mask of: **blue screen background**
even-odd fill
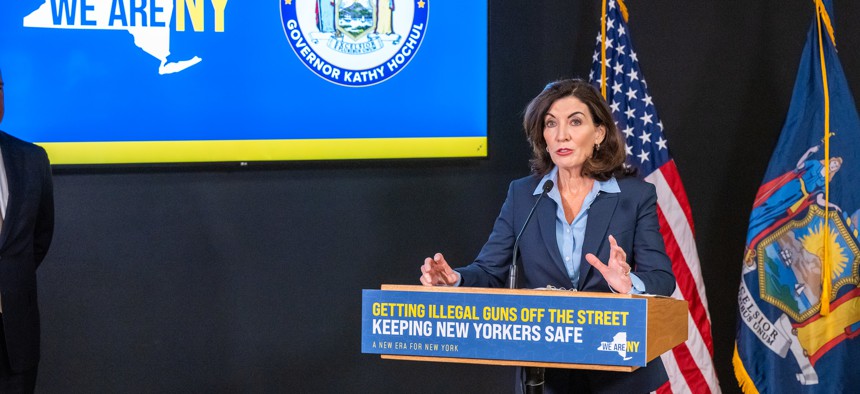
[[[228,1],[225,11],[225,32],[214,32],[214,10],[207,0],[204,32],[194,32],[187,18],[185,32],[175,32],[175,22],[171,22],[171,59],[184,60],[198,55],[203,61],[177,74],[158,75],[160,61],[134,45],[132,35],[125,31],[24,28],[22,19],[45,1],[0,2],[0,65],[5,83],[6,115],[2,128],[23,139],[36,142],[144,141],[291,139],[487,136],[487,1],[427,2],[430,14],[421,47],[408,65],[395,76],[379,84],[366,87],[346,87],[330,83],[310,71],[295,54],[285,34],[278,1]]]

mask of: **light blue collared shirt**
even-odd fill
[[[546,195],[557,204],[556,217],[556,241],[569,277],[575,288],[579,281],[579,270],[583,254],[582,245],[584,240],[589,208],[599,193],[619,193],[620,189],[617,180],[613,177],[606,181],[595,181],[591,191],[586,195],[580,210],[571,223],[567,222],[558,186],[558,167],[554,167],[549,173],[544,176],[538,184],[533,194],[538,195],[542,194],[544,182],[552,179],[554,186]],[[644,283],[637,277],[632,272],[630,276],[633,283],[632,293],[636,294],[645,292]],[[588,251],[592,254],[597,251]]]

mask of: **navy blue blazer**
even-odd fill
[[[43,148],[16,138],[0,131],[0,146],[8,182],[9,197],[5,216],[0,233],[0,293],[2,297],[2,321],[6,345],[12,371],[20,372],[34,368],[38,364],[40,327],[37,299],[36,270],[45,257],[52,239],[54,220],[53,195],[50,164],[46,153]]]
[[[618,179],[619,193],[600,193],[590,206],[583,244],[579,283],[571,283],[558,248],[556,237],[556,203],[545,196],[536,209],[534,216],[524,231],[519,243],[520,287],[529,288],[552,286],[577,289],[581,291],[610,292],[609,286],[600,273],[585,260],[585,254],[593,253],[604,263],[608,263],[610,247],[608,236],[612,235],[627,254],[627,261],[633,272],[644,282],[647,293],[669,296],[675,289],[675,280],[660,231],[656,208],[657,197],[654,185],[635,178]],[[489,239],[474,262],[468,266],[456,269],[461,274],[461,286],[486,287],[503,287],[507,279],[516,235],[522,228],[528,214],[539,196],[532,194],[541,179],[531,176],[513,181]],[[645,367],[631,373],[613,373],[589,371],[546,370],[546,393],[569,391],[589,380],[594,382],[593,391],[613,391],[617,389],[650,391],[655,389],[668,379],[659,357]],[[574,373],[582,377],[573,379],[568,376]]]

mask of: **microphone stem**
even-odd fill
[[[517,264],[518,246],[520,238],[523,234],[537,207],[543,197],[552,189],[553,185],[552,181],[548,181],[543,184],[543,190],[526,218],[522,228],[515,238],[512,254],[512,263],[509,272],[509,289],[517,289],[518,269]],[[528,394],[544,394],[544,368],[536,367],[524,367],[526,376],[523,382],[523,391]]]
[[[515,247],[513,254],[514,261],[509,270],[509,289],[518,289],[517,282],[517,278],[518,274],[517,272],[518,268],[516,262],[516,257],[517,253]]]
[[[527,217],[523,226],[515,238],[512,254],[512,263],[509,272],[509,289],[517,289],[517,262],[518,246],[520,239],[523,234],[537,207],[541,200],[551,189],[553,185],[552,181],[547,180],[544,184],[542,192],[531,209]]]

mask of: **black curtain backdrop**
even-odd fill
[[[57,222],[54,244],[39,273],[43,341],[38,390],[43,393],[142,392],[276,392],[367,393],[510,392],[514,376],[510,368],[388,361],[360,353],[360,291],[387,283],[416,284],[423,257],[442,250],[453,264],[468,264],[485,241],[511,180],[528,174],[529,149],[520,128],[523,106],[551,79],[587,75],[598,27],[600,1],[548,1],[536,2],[492,1],[489,11],[489,159],[479,160],[367,161],[130,170],[58,170],[55,179]],[[749,210],[784,121],[805,36],[814,14],[812,1],[697,2],[629,0],[630,28],[641,65],[690,199],[713,326],[716,365],[724,392],[738,392],[730,362],[736,325],[736,295]],[[860,94],[860,26],[848,22],[860,15],[858,2],[837,1],[834,18],[839,54],[853,92]]]

